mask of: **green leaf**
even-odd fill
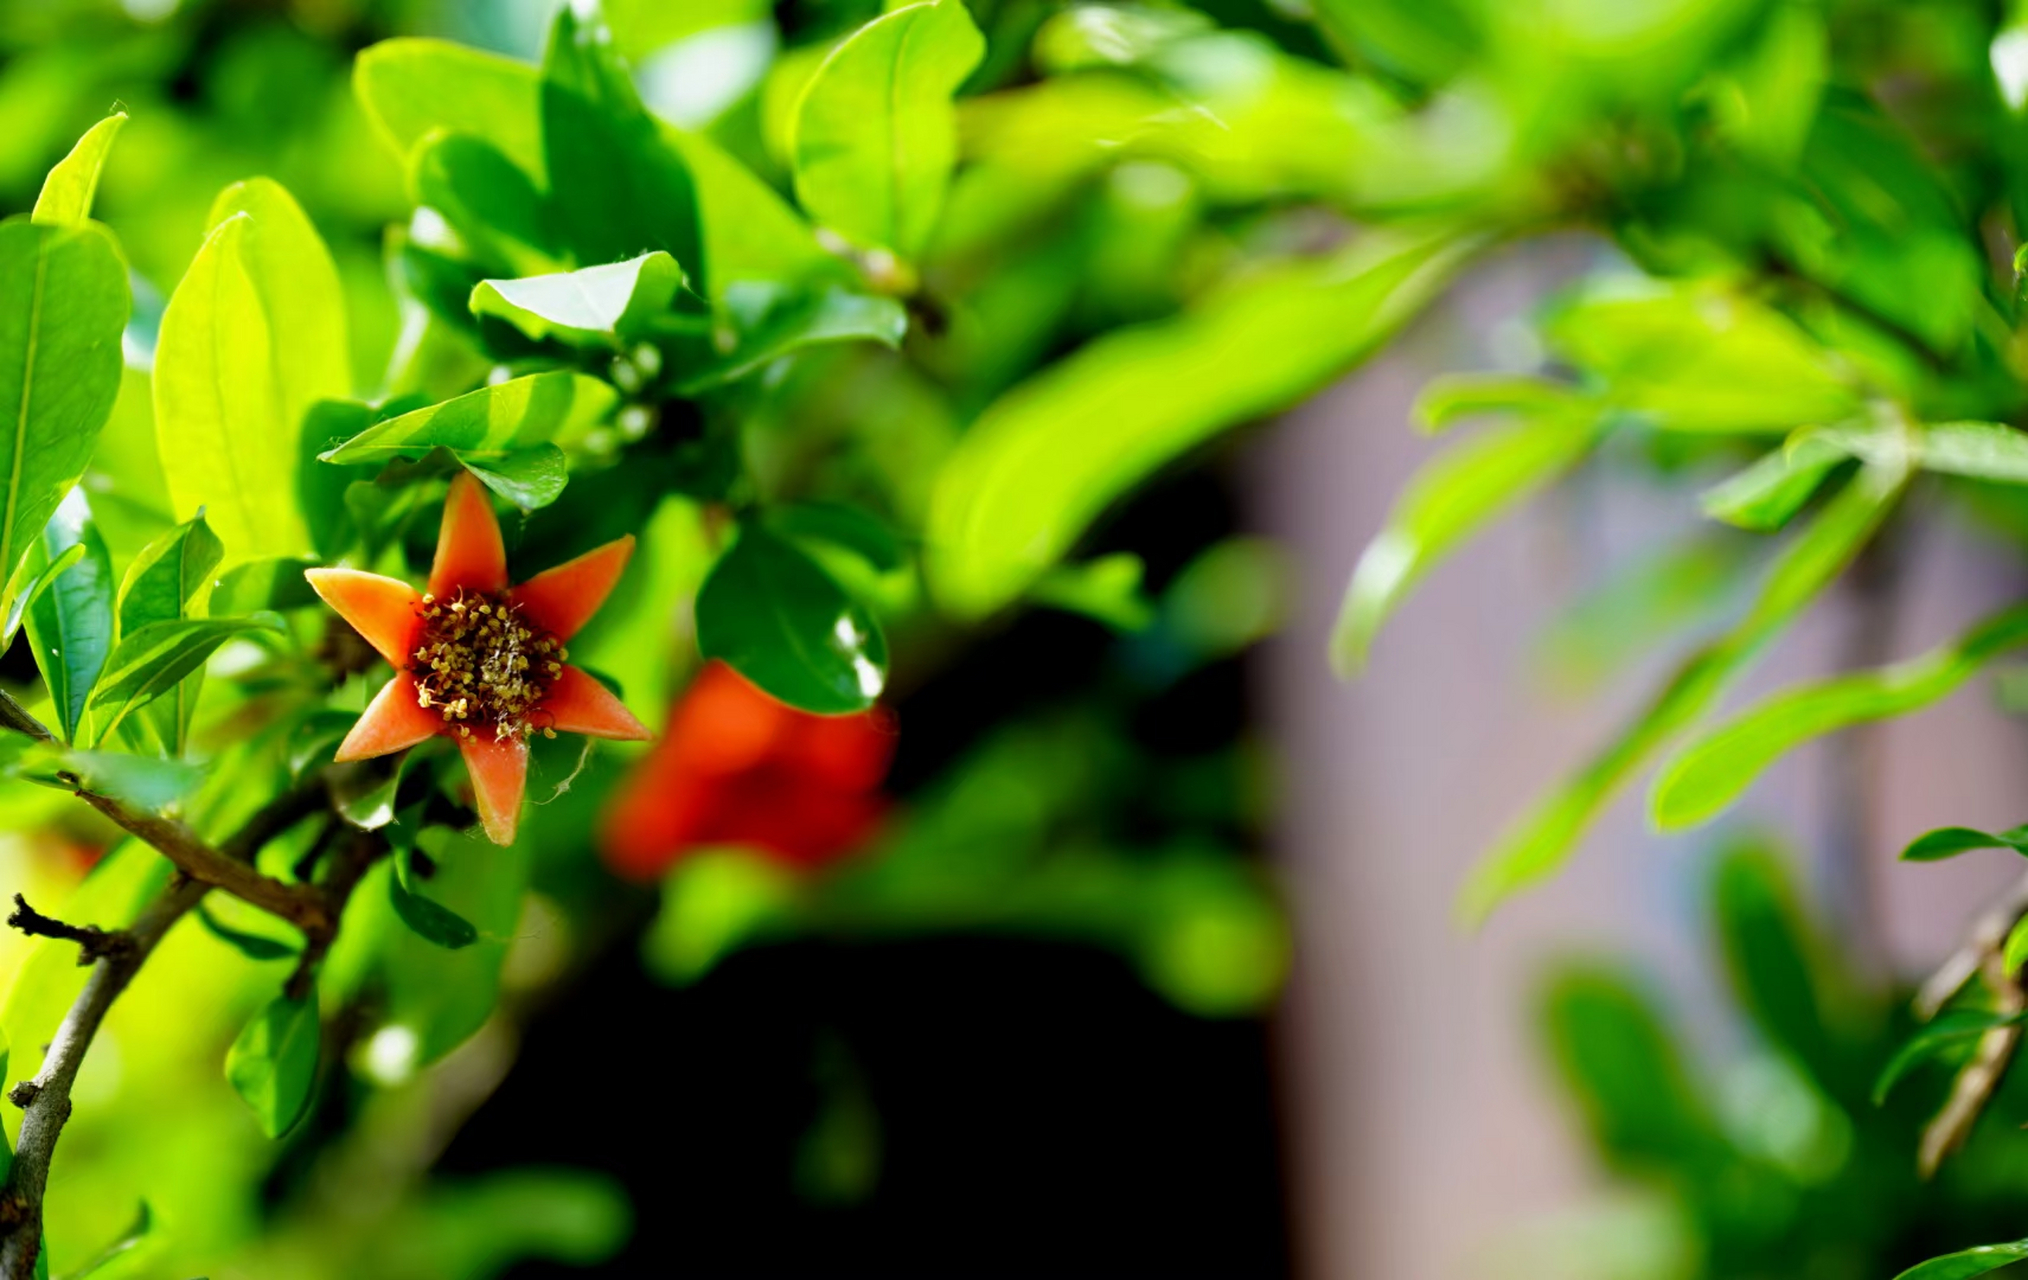
[[[1848,451],[1814,432],[1764,455],[1752,465],[1702,494],[1700,501],[1707,516],[1744,529],[1773,532],[1786,524],[1819,489],[1832,470],[1851,456]]]
[[[229,1082],[254,1111],[264,1133],[271,1139],[278,1138],[292,1127],[307,1108],[319,1061],[321,1028],[315,994],[297,1001],[281,995],[269,1003],[245,1026],[228,1052],[224,1069]]]
[[[1955,640],[1918,657],[1877,670],[1845,674],[1792,687],[1774,695],[1685,747],[1660,773],[1650,798],[1650,817],[1660,830],[1676,830],[1706,822],[1734,802],[1759,774],[1783,754],[1809,740],[1858,724],[1908,714],[1948,696],[1995,656],[2028,641],[2028,605],[1993,615]]]
[[[42,556],[52,565],[74,547],[83,547],[83,555],[67,570],[53,578],[45,591],[35,597],[26,612],[26,627],[34,658],[52,698],[63,739],[76,740],[94,687],[106,667],[114,636],[114,587],[110,556],[92,521],[90,510],[81,491],[74,490],[50,521],[42,536]]]
[[[281,632],[287,628],[279,616],[272,613],[258,613],[244,617],[183,620],[150,624],[121,639],[110,660],[91,703],[95,741],[102,741],[132,712],[175,687],[178,682],[195,670],[225,641],[237,635],[258,631]]]
[[[1882,1070],[1873,1087],[1872,1100],[1876,1106],[1884,1104],[1893,1087],[1917,1067],[1952,1046],[1976,1038],[1991,1029],[2018,1024],[2028,1020],[2028,1013],[2003,1014],[1985,1010],[1953,1010],[1942,1014],[1923,1027],[1896,1051]]]
[[[130,566],[119,588],[117,609],[120,634],[124,635],[152,623],[184,618],[187,607],[222,559],[224,548],[202,515],[178,525],[146,546]]]
[[[1835,1093],[1864,1093],[1865,1079],[1851,1080],[1825,1016],[1825,1001],[1814,952],[1792,878],[1775,850],[1752,842],[1726,848],[1713,870],[1713,911],[1726,968],[1737,998],[1770,1043],[1792,1055],[1819,1085]]]
[[[1423,429],[1432,433],[1444,431],[1467,419],[1489,415],[1519,413],[1533,416],[1571,406],[1578,394],[1569,384],[1531,375],[1465,373],[1439,375],[1426,384],[1416,401],[1412,416]]]
[[[1474,924],[1516,891],[1554,875],[1570,855],[1581,835],[1609,799],[1657,749],[1702,713],[1726,687],[1839,573],[1878,528],[1902,490],[1906,472],[1888,465],[1864,468],[1783,551],[1766,576],[1751,609],[1732,629],[1692,654],[1657,693],[1603,749],[1535,805],[1474,868],[1459,896],[1460,915]]]
[[[434,132],[451,132],[481,137],[538,183],[546,179],[539,109],[540,79],[533,66],[438,39],[401,38],[380,42],[359,53],[354,66],[354,89],[369,118],[397,153],[409,160]]]
[[[350,823],[365,830],[378,830],[396,820],[395,801],[407,768],[430,744],[424,743],[396,755],[390,768],[378,775],[368,770],[360,770],[333,787],[339,813]]]
[[[2028,963],[2028,918],[2017,922],[2008,933],[2003,950],[2003,966],[2009,973],[2018,973],[2024,963]]]
[[[1645,993],[1626,974],[1596,965],[1571,965],[1552,977],[1540,1002],[1543,1032],[1568,1091],[1575,1097],[1594,1142],[1615,1161],[1654,1167],[1679,1167],[1719,1149],[1723,1141],[1708,1107],[1695,1089],[1668,1026]]]
[[[279,612],[318,605],[320,599],[310,587],[304,571],[317,565],[314,560],[288,557],[244,562],[217,579],[210,600],[210,612],[217,616],[233,616],[266,610]]]
[[[214,208],[215,225],[164,312],[157,350],[154,391],[157,433],[168,488],[177,512],[203,509],[226,549],[226,563],[307,552],[312,541],[296,500],[295,482],[304,419],[316,401],[346,397],[350,379],[342,294],[329,254],[296,203],[275,183],[259,179],[227,188]]]
[[[1597,439],[1600,423],[1595,414],[1579,411],[1532,417],[1497,427],[1457,445],[1421,468],[1403,491],[1385,527],[1360,555],[1331,639],[1331,661],[1341,677],[1352,678],[1363,666],[1374,635],[1414,582],[1436,562],[1508,506],[1528,495],[1579,461]]]
[[[116,1262],[137,1250],[154,1238],[154,1222],[152,1212],[145,1199],[140,1205],[135,1219],[119,1237],[83,1266],[66,1274],[62,1280],[86,1280],[113,1267]],[[124,1267],[119,1269],[131,1274],[131,1268]],[[45,1257],[49,1250],[44,1249],[41,1254]]]
[[[885,248],[909,262],[919,258],[938,222],[957,152],[957,129],[953,95],[985,55],[985,41],[961,0],[939,0],[900,8],[869,23],[834,48],[804,90],[795,117],[793,168],[797,198],[815,219],[862,248]]]
[[[294,947],[277,939],[233,928],[220,921],[201,903],[197,909],[198,919],[205,929],[219,940],[233,947],[251,960],[261,962],[295,957],[298,953]]]
[[[488,488],[524,512],[550,505],[561,495],[568,481],[568,466],[564,453],[554,445],[544,444],[485,461],[467,461],[465,465]]]
[[[521,275],[536,276],[563,267],[563,252],[550,199],[536,187],[527,174],[494,145],[470,134],[431,134],[418,151],[411,168],[411,186],[417,203],[438,210],[479,262],[500,262]]]
[[[462,916],[424,895],[414,887],[414,875],[408,854],[397,854],[395,860],[396,873],[388,879],[390,900],[399,918],[416,934],[439,947],[456,950],[471,946],[479,937],[477,928]]]
[[[1291,405],[1362,359],[1432,299],[1481,241],[1474,235],[1374,232],[1337,255],[1261,271],[1218,292],[1180,317],[1116,331],[1093,341],[996,401],[961,439],[938,479],[928,523],[926,572],[944,608],[962,617],[980,617],[1012,601],[1064,553],[1110,503],[1153,471],[1232,426]]]
[[[605,417],[618,401],[617,393],[602,380],[566,371],[553,371],[516,378],[381,422],[319,456],[326,462],[345,464],[383,462],[395,458],[419,458],[441,445],[465,461],[498,461],[515,452],[546,443],[569,443],[579,438]]]
[[[204,770],[197,765],[120,752],[69,750],[51,753],[38,765],[31,759],[28,766],[42,770],[60,770],[76,776],[86,788],[150,812],[161,812],[194,793],[204,780]]]
[[[501,317],[535,340],[551,337],[578,344],[612,344],[637,331],[648,318],[667,310],[684,282],[683,271],[667,252],[656,251],[631,259],[567,272],[505,280],[485,279],[471,291],[470,308],[475,315]]]
[[[60,503],[83,475],[119,391],[122,367],[121,336],[130,311],[126,269],[110,235],[95,223],[50,228],[16,217],[0,223],[0,420],[7,424],[0,436],[0,475],[7,476],[0,513],[0,576],[9,582]],[[12,612],[12,600],[0,600],[0,615]]]
[[[48,225],[73,225],[85,222],[89,217],[101,171],[115,139],[128,117],[122,110],[109,115],[89,128],[67,155],[47,175],[31,214],[33,222]]]
[[[2009,848],[2028,856],[2028,823],[2004,832],[1992,833],[1964,827],[1939,828],[1926,833],[1907,846],[1900,856],[1902,861],[1927,862],[1944,860],[1972,850],[1991,848]]]
[[[609,263],[657,249],[672,255],[701,295],[707,288],[696,184],[682,156],[667,143],[641,103],[626,68],[620,64],[603,22],[563,5],[556,14],[545,53],[540,94],[543,145],[551,194],[563,235],[581,265]]]
[[[877,571],[885,573],[900,568],[905,562],[903,547],[895,533],[860,506],[842,502],[808,501],[771,509],[765,517],[769,528],[787,538],[820,542],[843,548],[862,558]]]
[[[773,285],[744,284],[728,288],[726,305],[741,333],[731,353],[684,377],[677,385],[678,394],[692,396],[757,373],[783,357],[815,345],[864,340],[897,349],[908,326],[906,310],[895,299],[865,295],[834,287],[815,294],[786,295]]]
[[[822,714],[847,714],[871,707],[886,684],[887,651],[884,638],[875,620],[803,552],[760,527],[748,525],[713,569],[696,598],[698,647],[706,657],[724,660],[765,691],[791,705]]]
[[[39,554],[32,554],[23,560],[7,588],[12,604],[0,630],[0,648],[10,643],[24,620],[28,607],[54,583],[55,579],[67,571],[84,557],[86,549],[82,542],[73,545],[52,562]]]
[[[1129,553],[1114,553],[1081,565],[1060,565],[1050,571],[1029,591],[1030,598],[1038,603],[1085,615],[1123,633],[1141,632],[1154,620],[1154,607],[1141,590],[1145,567],[1140,557]]]
[[[1899,1274],[1895,1280],[1968,1280],[2028,1258],[2028,1239],[2007,1244],[1977,1247],[1932,1259]]]

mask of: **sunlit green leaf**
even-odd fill
[[[120,1236],[80,1268],[68,1272],[62,1280],[85,1280],[113,1271],[123,1258],[130,1264],[136,1251],[160,1238],[155,1231],[155,1224],[152,1212],[147,1202],[142,1201],[135,1218]],[[124,1273],[130,1268],[123,1265],[116,1268]]]
[[[800,550],[755,525],[748,525],[714,568],[699,593],[696,606],[698,646],[705,656],[724,660],[765,691],[794,706],[823,714],[845,714],[870,707],[886,684],[887,651],[884,637],[873,617]]]
[[[11,596],[12,603],[0,631],[0,646],[10,643],[24,620],[29,606],[63,574],[84,557],[87,547],[80,541],[51,561],[37,551],[24,559],[7,586],[7,595]]]
[[[1096,339],[998,400],[966,434],[939,477],[928,526],[926,571],[942,605],[960,616],[982,616],[1008,603],[1059,558],[1113,500],[1155,470],[1230,427],[1290,404],[1355,364],[1429,302],[1479,243],[1475,236],[1372,233],[1341,254],[1264,271],[1217,293],[1181,317],[1117,331]]]
[[[1872,1100],[1876,1106],[1884,1104],[1893,1087],[1917,1067],[1950,1048],[1974,1039],[1992,1029],[2028,1021],[2028,1013],[2007,1014],[1981,1010],[1953,1010],[1941,1014],[1924,1026],[1899,1048],[1881,1071],[1873,1087]]]
[[[1416,401],[1414,415],[1419,425],[1429,432],[1441,432],[1476,416],[1517,413],[1535,416],[1546,411],[1568,408],[1579,395],[1569,384],[1530,374],[1441,374],[1424,386]]]
[[[760,371],[778,359],[810,346],[849,341],[870,341],[897,348],[907,329],[907,314],[898,301],[832,288],[816,294],[784,296],[771,286],[734,286],[727,291],[727,306],[741,331],[733,351],[683,378],[678,387],[679,394],[694,395]]]
[[[196,765],[121,752],[72,750],[47,753],[41,761],[24,762],[31,770],[58,770],[76,777],[86,788],[122,801],[141,810],[153,812],[165,809],[190,796],[204,780],[203,770]]]
[[[319,1061],[321,1030],[317,1001],[314,995],[302,1000],[279,996],[268,1004],[244,1027],[228,1052],[225,1067],[227,1079],[255,1113],[263,1132],[271,1139],[279,1137],[294,1125],[307,1108]]]
[[[55,576],[27,608],[25,623],[32,652],[55,707],[62,737],[69,741],[77,738],[94,688],[106,666],[114,639],[114,586],[110,557],[92,521],[90,509],[81,492],[75,490],[64,501],[43,532],[40,554],[44,563],[54,564],[76,546],[84,550],[72,567]]]
[[[470,946],[478,940],[478,931],[469,921],[421,892],[407,856],[396,854],[396,875],[389,879],[390,899],[400,919],[418,935],[439,947],[455,950]],[[398,774],[390,783],[398,784]]]
[[[120,632],[124,635],[151,623],[185,617],[185,609],[223,557],[223,547],[202,516],[196,516],[149,544],[129,567],[119,589],[117,605]]]
[[[2028,856],[2028,824],[2001,832],[1992,833],[1964,827],[1944,827],[1927,832],[1909,844],[1899,857],[1904,861],[1925,862],[1945,860],[1967,851],[1990,848],[2008,848]]]
[[[1686,746],[1660,773],[1650,799],[1650,814],[1659,829],[1673,830],[1706,822],[1731,804],[1765,768],[1797,745],[1853,725],[1911,713],[1951,694],[1996,655],[2028,642],[2028,605],[1992,616],[1954,641],[1912,659],[1877,670],[1845,674],[1783,690]]]
[[[369,117],[397,152],[408,158],[435,131],[465,133],[484,139],[539,183],[546,178],[539,110],[540,80],[534,67],[461,45],[435,39],[401,38],[379,42],[360,53],[354,65],[354,88]]]
[[[90,704],[95,741],[103,740],[132,712],[175,687],[179,681],[197,669],[221,644],[237,635],[260,631],[284,631],[285,623],[273,613],[258,613],[244,617],[181,620],[151,624],[121,638],[109,661]]]
[[[89,218],[100,175],[114,141],[127,119],[126,112],[116,111],[93,125],[46,177],[31,214],[33,222],[50,225],[75,225]]]
[[[544,444],[527,449],[515,450],[497,458],[466,460],[465,466],[487,487],[524,512],[552,504],[561,494],[568,481],[568,466],[564,453],[554,445]]]
[[[517,378],[383,421],[320,456],[327,462],[344,464],[382,462],[395,458],[420,458],[441,445],[464,459],[490,461],[545,443],[567,444],[577,439],[606,416],[618,401],[617,393],[602,380],[566,371],[552,371]]]
[[[565,266],[555,214],[546,195],[539,191],[527,173],[490,142],[462,132],[429,135],[413,157],[410,181],[417,203],[438,210],[479,262],[497,262],[522,275],[539,275]]]
[[[1820,435],[1813,434],[1767,453],[1752,465],[1702,494],[1700,501],[1706,513],[1714,518],[1748,530],[1771,531],[1780,528],[1815,495],[1834,467],[1851,456],[1846,450]]]
[[[569,342],[609,344],[636,330],[650,317],[666,310],[683,283],[683,272],[667,252],[656,251],[631,259],[567,272],[506,280],[483,280],[472,292],[470,306],[475,315],[492,315],[508,321],[532,339],[555,337]]]
[[[0,223],[0,422],[0,476],[7,477],[0,507],[0,580],[10,580],[64,497],[83,475],[121,384],[121,335],[130,311],[126,269],[110,235],[95,223],[50,228],[16,217]],[[0,613],[11,612],[11,601],[0,601]]]
[[[1351,678],[1363,667],[1373,636],[1413,583],[1437,561],[1509,505],[1531,493],[1582,458],[1598,436],[1599,421],[1590,413],[1566,413],[1527,418],[1489,430],[1456,446],[1423,467],[1403,491],[1384,529],[1360,556],[1330,641],[1332,664],[1342,677]]]
[[[1864,469],[1785,548],[1764,579],[1752,607],[1731,630],[1693,653],[1604,748],[1540,800],[1476,866],[1460,894],[1459,911],[1466,920],[1479,921],[1514,892],[1553,875],[1571,855],[1579,838],[1605,804],[1655,751],[1701,714],[1744,667],[1831,583],[1878,528],[1902,490],[1906,472],[1883,466]]]
[[[2028,1239],[2007,1244],[1976,1247],[1927,1261],[1901,1273],[1895,1280],[1968,1280],[2028,1258]]]
[[[985,54],[985,42],[961,0],[905,6],[872,21],[834,48],[805,89],[795,118],[794,171],[797,197],[814,218],[862,248],[885,248],[910,261],[919,255],[936,226],[958,147],[952,95]]]
[[[207,932],[234,948],[251,960],[268,961],[295,957],[298,953],[294,947],[277,939],[231,927],[223,923],[201,903],[196,913],[200,922]]]

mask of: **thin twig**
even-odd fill
[[[1914,1000],[1914,1012],[1919,1020],[1929,1021],[1982,969],[1989,957],[1999,954],[2016,923],[2028,914],[2028,873],[2020,877],[1989,907],[1973,920],[1959,948],[1923,984]]]
[[[114,953],[130,945],[130,939],[121,931],[106,931],[92,925],[78,926],[44,915],[30,906],[21,893],[12,895],[17,908],[7,917],[6,924],[30,936],[40,936],[75,942],[80,948],[78,964],[82,966]]]
[[[2004,954],[2007,937],[2028,912],[2028,874],[2016,880],[1995,903],[1975,919],[1959,949],[1924,983],[1915,1000],[1915,1014],[1924,1021],[1931,1019],[1974,977],[1982,974],[1994,997],[1994,1012],[2011,1017],[2028,1009],[2028,993],[2006,964]],[[2020,1023],[1991,1027],[1980,1036],[1971,1059],[1960,1069],[1945,1103],[1924,1129],[1918,1149],[1918,1169],[1926,1179],[1934,1174],[1944,1158],[1964,1143],[1998,1086],[2023,1034]]]

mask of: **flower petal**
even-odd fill
[[[420,596],[408,583],[382,575],[346,568],[311,568],[304,575],[321,598],[397,669],[403,668],[409,660],[419,622]]]
[[[551,685],[540,706],[534,722],[559,732],[575,733],[598,738],[641,741],[654,736],[615,695],[596,679],[575,666],[565,665],[561,674]]]
[[[402,671],[384,686],[339,746],[334,759],[339,762],[355,761],[391,753],[414,745],[442,731],[445,723],[439,714],[419,705],[416,686],[412,676]]]
[[[539,574],[512,590],[510,600],[523,608],[528,620],[562,640],[568,640],[596,613],[610,593],[634,550],[635,538],[630,534]]]
[[[527,741],[518,736],[496,741],[491,735],[482,732],[458,741],[471,777],[475,802],[487,836],[496,844],[507,845],[514,841],[525,788],[528,756]]]
[[[491,593],[504,589],[507,584],[505,553],[499,525],[485,488],[468,472],[462,471],[451,481],[429,584],[430,593],[441,596],[451,594],[461,587],[470,592]]]

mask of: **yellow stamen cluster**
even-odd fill
[[[538,730],[553,738],[553,731],[530,721],[569,655],[558,639],[531,624],[503,596],[459,591],[448,600],[425,593],[418,612],[423,624],[410,668],[417,684],[419,706],[433,709],[465,739],[490,725],[496,742],[528,737]]]

